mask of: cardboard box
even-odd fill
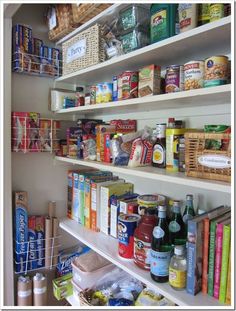
[[[72,277],[72,273],[70,273],[63,276],[53,280],[53,291],[54,295],[57,300],[61,300],[73,294],[73,287],[71,282],[73,275]]]
[[[28,219],[28,235],[29,247],[29,251],[28,260],[29,258],[28,265],[28,270],[36,269],[37,267],[37,253],[36,248],[37,250],[36,241],[36,220],[36,216],[29,216]]]
[[[96,128],[96,145],[97,161],[104,161],[104,134],[110,134],[115,133],[115,125],[97,125]]]
[[[152,95],[156,95],[161,93],[161,66],[158,66],[153,64],[145,67],[139,70],[139,80],[138,93],[139,97],[149,96]]]
[[[36,241],[37,259],[37,268],[41,268],[45,266],[45,217],[43,216],[36,216],[36,225],[35,229],[36,235]]]

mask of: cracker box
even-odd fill
[[[117,119],[119,120],[111,120],[110,123],[111,125],[115,125],[116,129],[116,133],[127,134],[127,133],[136,132],[137,128],[137,121],[135,120],[126,119],[128,120],[123,120]]]
[[[39,131],[40,123],[40,114],[35,112],[30,112],[28,113],[27,126],[27,130],[29,139],[28,144],[28,150],[31,152],[39,152],[41,148],[40,143]]]
[[[16,272],[25,272],[26,270],[26,263],[28,244],[28,197],[27,192],[15,192],[15,209],[14,213],[15,217],[14,227],[15,235],[15,245],[16,259],[15,257],[16,265]]]
[[[37,259],[37,268],[41,268],[45,266],[45,217],[43,216],[36,216],[36,225],[35,229],[36,233],[36,241]]]
[[[156,95],[161,93],[161,66],[153,65],[149,65],[139,70],[139,86],[138,93],[139,97],[149,96],[152,95]]]
[[[28,270],[36,269],[37,267],[37,261],[36,242],[36,216],[29,216],[28,219],[28,235],[29,247],[29,251],[28,260],[29,258],[28,265]]]
[[[115,129],[116,129],[115,125],[97,125],[96,128],[96,145],[97,161],[104,161],[104,134],[110,134],[115,133]]]

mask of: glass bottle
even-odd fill
[[[169,266],[172,247],[169,241],[169,233],[168,224],[166,218],[166,206],[159,206],[158,211],[158,218],[157,225],[154,227],[151,247],[150,258],[150,271],[152,279],[157,282],[167,282],[169,278]]]
[[[193,218],[195,215],[195,213],[193,205],[193,195],[189,194],[187,195],[186,196],[186,205],[183,215],[183,221],[185,225],[185,236],[187,239],[187,229],[188,231],[187,224],[188,220]]]
[[[160,124],[157,124],[156,127],[156,141],[153,147],[152,165],[155,167],[164,168],[166,167],[166,124],[164,123]]]
[[[181,290],[185,289],[186,285],[187,269],[187,262],[185,254],[185,251],[183,246],[175,246],[174,253],[174,254],[171,259],[169,269],[169,282],[170,286],[176,290]]]
[[[180,201],[175,200],[173,203],[171,219],[169,225],[170,243],[173,245],[181,245],[186,243],[185,230],[185,226],[182,217],[181,212],[181,208]]]
[[[175,128],[175,118],[168,118],[168,128]]]

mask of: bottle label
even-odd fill
[[[170,254],[172,252],[158,252],[153,250],[152,249],[150,253],[151,257],[151,261],[150,265],[151,273],[156,276],[168,276],[169,272]]]
[[[186,271],[177,270],[171,267],[169,269],[169,282],[171,286],[178,288],[185,288],[186,286]]]
[[[194,218],[193,217],[193,216],[189,214],[187,214],[183,216],[183,220],[186,225],[187,223],[187,221]]]
[[[165,152],[163,146],[159,144],[157,144],[154,146],[153,153],[153,163],[159,164],[163,164],[165,159]]]
[[[165,233],[163,229],[161,227],[157,226],[155,228],[154,226],[153,232],[153,236],[158,239],[164,237]]]
[[[151,33],[152,41],[154,41],[158,39],[159,38],[164,38],[166,37],[168,33],[167,32],[167,10],[161,10],[151,16]]]
[[[175,221],[171,221],[169,224],[169,229],[170,231],[175,233],[180,231],[181,228],[179,224]]]
[[[141,240],[135,237],[134,240],[134,262],[139,264],[140,265],[145,269],[150,269],[150,257],[151,243],[148,243]]]

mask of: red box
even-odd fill
[[[115,125],[117,134],[118,133],[120,133],[124,134],[132,132],[136,132],[137,125],[137,121],[135,120],[129,120],[131,119],[123,120],[119,119],[117,120],[111,120],[110,123],[111,125]]]
[[[106,133],[102,136],[104,136],[104,162],[107,163],[111,163],[111,157],[110,146],[110,142],[111,134],[107,133]]]

